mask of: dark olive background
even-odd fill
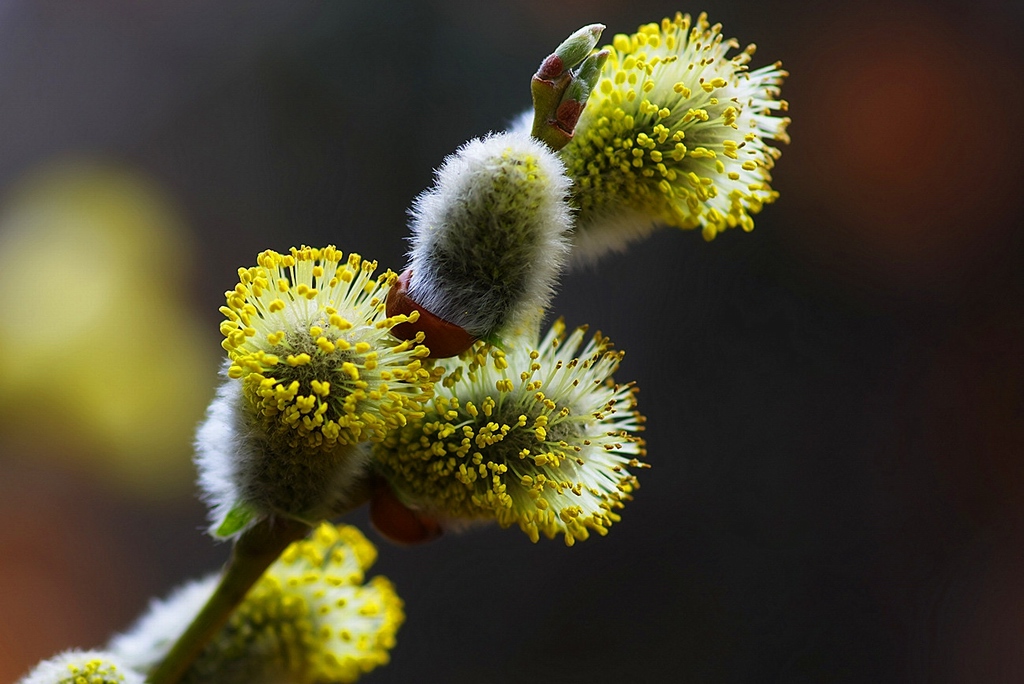
[[[404,265],[406,209],[442,159],[466,139],[501,127],[528,104],[530,74],[548,51],[577,26],[600,20],[612,36],[676,11],[707,9],[728,35],[759,44],[755,67],[780,59],[792,74],[784,89],[794,124],[774,177],[782,198],[758,216],[754,233],[728,232],[708,245],[697,234],[665,230],[626,253],[565,277],[552,312],[601,330],[628,352],[618,379],[638,381],[652,469],[641,473],[642,488],[609,535],[567,549],[558,541],[533,545],[516,530],[485,529],[408,550],[381,542],[377,571],[394,579],[409,613],[390,665],[364,678],[369,682],[1024,682],[1024,286],[1021,231],[1022,4],[1018,2],[707,2],[704,8],[643,1],[415,2],[166,2],[10,0],[0,4],[0,190],[46,160],[69,154],[99,155],[138,169],[172,197],[189,230],[190,276],[167,285],[185,291],[215,345],[222,293],[261,249],[333,242],[398,270]],[[0,679],[16,677],[37,660],[67,646],[97,646],[141,611],[148,598],[219,565],[228,551],[200,534],[204,511],[187,490],[160,502],[123,494],[102,478],[37,459],[16,459],[0,444],[6,530],[0,533],[0,623]],[[212,389],[217,366],[181,369]],[[364,511],[351,521],[368,530]]]

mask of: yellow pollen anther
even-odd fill
[[[258,266],[241,270],[237,286],[226,294],[225,322],[220,326],[230,360],[229,377],[241,381],[243,394],[255,417],[271,435],[280,435],[280,450],[330,450],[340,442],[379,441],[391,430],[402,426],[422,414],[422,407],[432,394],[436,372],[420,360],[427,350],[415,342],[396,343],[388,330],[400,321],[388,319],[383,304],[387,288],[397,277],[389,271],[373,279],[376,263],[351,254],[344,263],[342,254],[333,248],[315,249],[305,247],[284,255],[268,250],[257,256]],[[334,356],[358,347],[360,362]],[[266,295],[274,289],[283,294],[277,299]]]

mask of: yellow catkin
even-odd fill
[[[365,582],[365,573],[376,559],[376,548],[354,527],[322,524],[305,540],[291,544],[251,590],[231,618],[192,667],[195,672],[216,671],[226,659],[244,663],[255,672],[299,684],[355,681],[360,675],[388,662],[390,650],[395,645],[395,636],[404,619],[403,603],[386,577],[375,577]]]
[[[639,28],[636,34],[614,36],[598,88],[593,92],[571,142],[561,152],[570,176],[575,180],[572,198],[577,205],[579,230],[584,233],[589,225],[620,210],[640,214],[651,222],[687,229],[700,227],[707,240],[729,227],[753,228],[753,216],[779,195],[770,187],[771,171],[780,152],[765,141],[787,142],[788,118],[776,115],[788,107],[778,96],[786,74],[777,63],[754,71],[748,71],[753,45],[731,57],[726,54],[740,44],[722,36],[720,25],[711,25],[703,13],[694,22],[689,15],[681,14]],[[686,181],[692,174],[700,179],[695,187]],[[695,141],[690,147],[682,140]]]
[[[393,326],[411,319],[405,315],[387,317],[384,307],[385,294],[398,278],[391,270],[373,278],[377,264],[329,246],[321,249],[302,246],[284,254],[268,250],[258,256],[256,266],[239,270],[239,283],[226,293],[225,320],[220,326],[230,364],[228,376],[242,381],[244,394],[266,432],[293,447],[333,449],[335,445],[383,439],[387,432],[423,414],[423,405],[430,399],[435,373],[423,362],[429,350],[414,341],[399,342],[388,333]]]
[[[638,485],[629,468],[641,468],[644,448],[638,433],[644,420],[635,409],[635,387],[615,385],[610,377],[623,357],[598,333],[584,346],[584,328],[568,334],[559,320],[543,340],[514,340],[504,354],[489,356],[482,342],[459,359],[444,362],[446,375],[427,415],[394,433],[373,451],[396,490],[413,504],[449,518],[493,519],[503,526],[518,525],[531,539],[562,534],[569,544],[595,531],[603,535]]]

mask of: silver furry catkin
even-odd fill
[[[570,182],[559,159],[543,144],[524,132],[507,132],[472,140],[448,158],[437,172],[434,186],[416,199],[412,211],[412,232],[407,296],[430,313],[482,340],[535,323],[551,298],[554,285],[568,255],[572,217],[566,200]],[[430,332],[425,343],[431,347]]]

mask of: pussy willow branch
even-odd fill
[[[266,519],[242,534],[236,543],[222,577],[213,594],[162,661],[147,678],[148,684],[177,684],[210,640],[225,624],[234,610],[243,600],[250,589],[270,566],[291,543],[304,537],[311,529],[306,523],[284,519]]]
[[[209,642],[225,624],[252,587],[290,544],[305,537],[312,529],[312,523],[285,518],[275,518],[263,520],[247,530],[237,540],[220,581],[213,594],[160,663],[147,677],[146,684],[178,684]],[[370,489],[369,479],[365,479],[350,495],[347,510],[334,512],[336,518],[368,501]]]

